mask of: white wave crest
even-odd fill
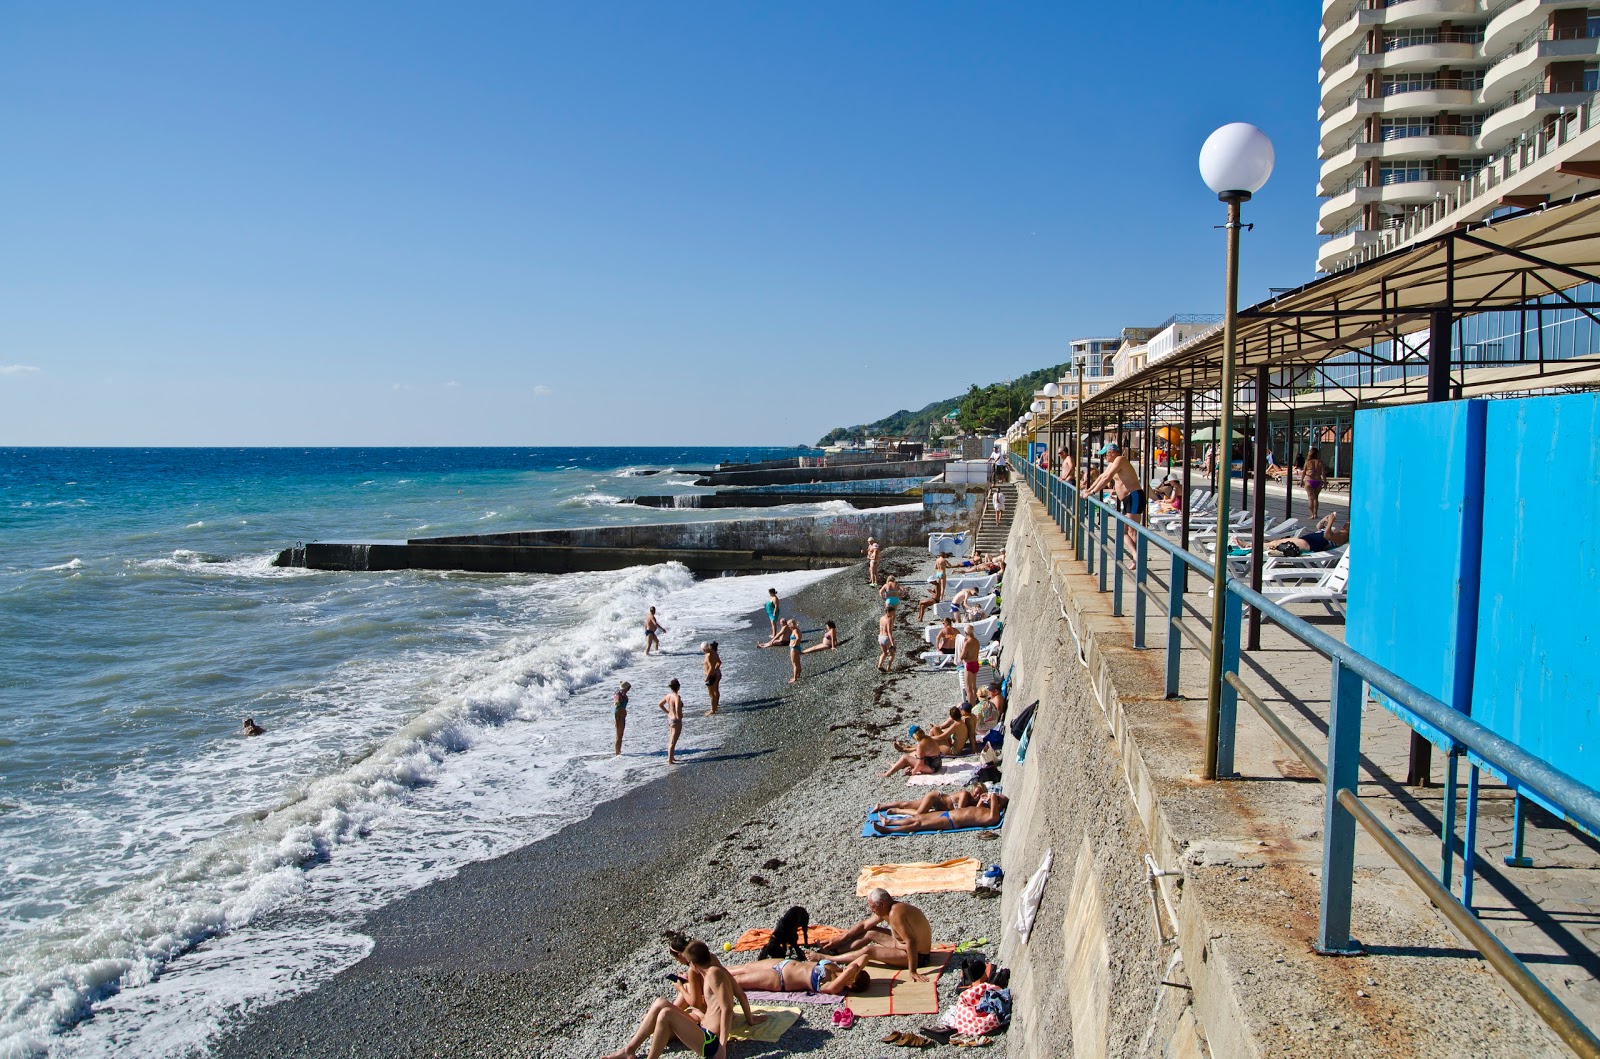
[[[605,506],[626,503],[625,499],[614,495],[594,492],[568,498],[560,502],[560,506]]]
[[[78,570],[82,568],[84,564],[80,558],[75,557],[64,563],[44,567],[43,570],[48,571],[57,571]]]

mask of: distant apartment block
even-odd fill
[[[1600,115],[1595,106],[1600,85],[1600,4],[1555,0],[1323,0],[1321,25],[1319,231],[1324,238],[1316,260],[1319,271],[1331,272],[1467,222],[1600,189]]]

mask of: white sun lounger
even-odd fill
[[[992,641],[1000,620],[998,614],[972,623],[958,623],[956,627],[959,634],[964,624],[971,624],[973,628],[973,635],[978,641],[980,645],[987,645]],[[925,626],[924,635],[925,642],[931,644],[943,623],[933,623]]]
[[[928,550],[930,555],[936,556],[942,554],[964,559],[972,551],[972,538],[969,532],[960,533],[938,533],[930,534],[928,540]]]
[[[952,575],[948,577],[945,592],[946,597],[951,597],[958,592],[968,588],[974,589],[976,595],[983,596],[993,594],[999,581],[999,573],[980,576],[969,575],[958,577]]]
[[[977,607],[980,611],[980,617],[987,617],[995,612],[996,595],[992,593],[986,596],[973,596],[968,601],[968,605]],[[935,619],[941,620],[947,617],[956,618],[952,604],[948,601],[941,601],[932,608]]]
[[[1270,582],[1264,569],[1262,594],[1279,605],[1307,602],[1342,603],[1346,601],[1346,590],[1349,568],[1349,553],[1347,549],[1334,566],[1320,569],[1314,582],[1303,581],[1310,570],[1298,569],[1276,571]],[[1288,583],[1297,578],[1297,583]]]

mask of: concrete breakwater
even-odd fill
[[[900,506],[917,500],[894,494],[833,492],[823,493],[758,493],[751,490],[708,494],[670,494],[637,496],[627,501],[640,506],[681,509],[745,508],[768,507],[841,501],[860,509]]]
[[[948,460],[906,460],[902,461],[878,461],[814,466],[716,470],[697,479],[695,485],[703,487],[729,487],[817,483],[891,478],[932,477],[943,473]]]
[[[678,561],[698,573],[803,569],[838,565],[859,560],[869,534],[888,546],[921,544],[932,522],[919,509],[840,513],[805,517],[748,519],[527,531],[391,540],[314,541],[283,550],[274,565],[335,570],[370,571],[411,569],[550,573],[611,569]]]

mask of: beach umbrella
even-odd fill
[[[1211,426],[1195,431],[1191,436],[1191,442],[1215,442],[1219,436],[1216,426]],[[1236,440],[1241,439],[1245,436],[1237,431],[1231,431],[1231,437]]]
[[[1182,436],[1182,431],[1180,427],[1174,426],[1163,426],[1156,429],[1156,436],[1161,440],[1168,443],[1177,443],[1181,442]]]

